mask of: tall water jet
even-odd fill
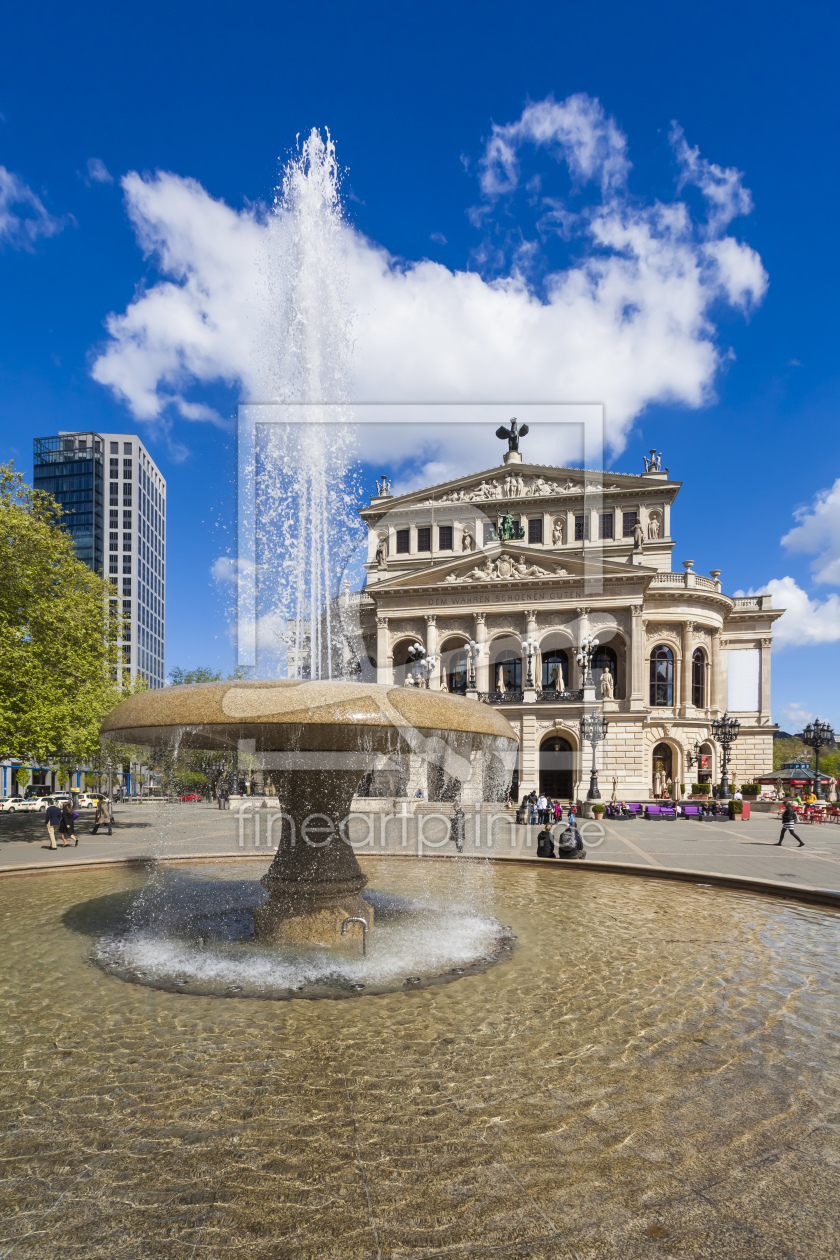
[[[271,420],[258,426],[253,489],[257,530],[256,589],[257,616],[269,632],[263,635],[263,659],[292,677],[331,678],[341,663],[340,630],[333,618],[332,599],[361,528],[352,506],[359,498],[353,479],[357,437],[348,403],[353,323],[347,293],[347,230],[341,207],[339,174],[333,141],[313,130],[286,166],[268,225],[264,266],[268,304],[264,317],[275,335],[269,339],[271,358],[264,371],[272,406],[264,412]],[[272,635],[276,638],[276,653],[264,650]]]

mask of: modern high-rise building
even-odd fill
[[[52,494],[63,509],[63,525],[73,537],[78,557],[97,573],[108,577],[112,587],[111,603],[119,601],[125,618],[123,656],[132,680],[140,673],[153,688],[164,686],[165,666],[166,507],[166,482],[137,434],[61,432],[56,436],[34,439],[33,485]]]

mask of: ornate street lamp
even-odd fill
[[[590,687],[594,685],[591,669],[591,664],[596,650],[599,645],[599,640],[587,634],[583,639],[576,655],[576,661],[583,673],[583,687]]]
[[[732,745],[738,738],[740,730],[740,722],[736,719],[729,717],[726,711],[723,716],[714,720],[712,724],[712,736],[721,746],[723,754],[719,798],[723,800],[729,800],[728,765],[729,753]]]
[[[481,644],[471,639],[467,645],[467,651],[469,663],[469,670],[468,687],[471,691],[476,689],[476,673],[475,666],[481,652]]]
[[[427,689],[430,677],[437,663],[435,655],[427,655],[425,647],[421,644],[417,643],[408,648],[408,656],[414,663],[411,673],[419,686],[422,679]]]
[[[599,715],[594,713],[581,718],[581,734],[583,739],[591,743],[592,747],[592,764],[590,776],[590,787],[587,796],[587,800],[601,800],[600,793],[598,787],[596,759],[597,744],[603,741],[606,737],[609,723]]]
[[[700,764],[701,751],[701,747],[698,741],[695,741],[693,753],[690,751],[686,753],[686,761],[688,769],[693,769],[695,766]]]
[[[833,748],[835,744],[835,738],[833,730],[829,723],[814,718],[797,737],[804,743],[815,750],[815,770],[816,774],[815,793],[818,800],[825,800],[825,795],[822,788],[820,772],[820,753],[823,747]]]
[[[533,688],[534,685],[532,665],[534,656],[538,648],[538,644],[534,639],[527,638],[522,640],[521,647],[526,656],[527,662],[527,669],[526,688]]]

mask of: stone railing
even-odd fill
[[[479,701],[490,704],[518,703],[522,703],[523,699],[523,691],[512,691],[498,692],[478,693],[478,697]]]
[[[717,589],[715,581],[708,577],[694,573],[661,572],[654,575],[651,582],[652,585],[658,585],[675,586],[713,591]],[[687,578],[692,579],[687,582]]]
[[[537,690],[537,700],[540,702],[563,703],[581,703],[583,700],[583,690],[572,690],[558,691],[554,689]]]
[[[656,573],[651,579],[651,586],[692,586],[699,591],[712,591],[717,590],[713,577],[704,577],[702,573]],[[691,582],[686,582],[686,578],[690,578]]]

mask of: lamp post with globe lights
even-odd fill
[[[822,786],[820,772],[820,753],[823,748],[833,748],[835,744],[835,735],[830,724],[814,718],[797,737],[814,750],[815,756],[815,794],[818,800],[824,800],[825,796]]]
[[[592,744],[592,765],[590,775],[590,785],[587,800],[593,801],[601,799],[598,785],[596,759],[597,744],[605,740],[609,724],[603,717],[595,712],[581,718],[581,737]]]
[[[533,658],[538,648],[538,644],[534,639],[526,638],[521,641],[521,647],[526,656],[527,664],[526,688],[534,688],[533,671]]]
[[[467,651],[469,666],[468,688],[471,690],[476,690],[476,664],[481,652],[481,647],[479,643],[471,639],[467,645]]]
[[[421,679],[426,688],[429,689],[429,679],[437,664],[436,656],[427,654],[425,647],[418,643],[408,648],[408,655],[413,663],[412,673],[419,687],[421,683]]]
[[[716,719],[712,722],[712,736],[722,747],[722,759],[721,778],[719,792],[719,799],[728,800],[730,795],[728,776],[728,764],[729,754],[733,743],[737,740],[740,730],[740,723],[737,719],[731,718],[726,711],[723,716]]]
[[[592,661],[599,643],[597,638],[587,635],[582,640],[576,655],[576,662],[582,671],[584,687],[594,687],[594,682],[591,669]]]

